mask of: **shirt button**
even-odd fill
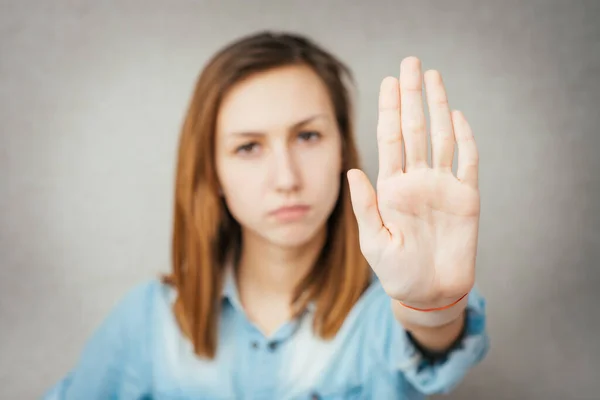
[[[311,400],[319,400],[320,398],[320,397],[317,393],[313,393],[311,396]]]
[[[278,345],[278,343],[276,342],[270,342],[268,346],[271,351],[275,351],[277,349]]]
[[[259,345],[257,341],[253,341],[252,343],[251,341],[251,347],[254,349],[258,349]]]

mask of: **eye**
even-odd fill
[[[303,131],[297,136],[303,141],[314,141],[318,140],[321,136],[320,132],[314,131]]]
[[[252,154],[257,152],[259,144],[256,142],[251,142],[242,145],[236,148],[235,153],[238,154]]]

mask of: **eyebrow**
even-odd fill
[[[317,114],[312,116],[295,123],[288,128],[290,131],[295,130],[311,122],[316,119],[323,118],[328,118],[326,114]],[[261,132],[241,131],[243,132],[233,132],[228,135],[239,137],[237,136],[248,137],[253,137],[262,136],[265,134]]]

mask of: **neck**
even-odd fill
[[[290,304],[294,290],[299,281],[308,273],[314,264],[325,242],[325,229],[307,243],[296,247],[282,247],[269,242],[264,239],[252,234],[244,235],[241,257],[238,266],[237,279],[241,294],[259,293],[266,298]]]

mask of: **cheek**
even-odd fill
[[[322,179],[321,186],[322,194],[325,198],[329,200],[329,203],[335,203],[339,195],[340,185],[340,173],[339,169],[332,166],[326,174],[321,171]]]
[[[235,219],[241,222],[251,220],[257,209],[256,204],[260,204],[260,200],[263,196],[264,178],[264,173],[261,173],[248,165],[243,165],[235,163],[230,163],[220,170],[220,182],[227,206]]]
[[[341,157],[338,150],[334,148],[333,150],[325,151],[319,154],[312,154],[303,161],[306,173],[304,180],[311,191],[316,192],[317,196],[324,201],[332,202],[336,200],[339,193],[341,166]]]

